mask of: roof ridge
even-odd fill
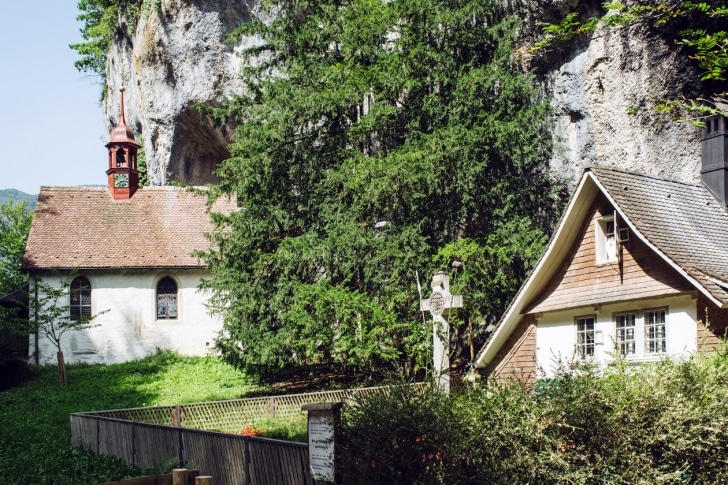
[[[701,183],[692,183],[674,179],[659,176],[652,174],[631,171],[612,167],[608,167],[596,165],[585,167],[585,171],[606,171],[626,174],[634,176],[647,178],[660,181],[678,184],[691,187],[701,187]]]

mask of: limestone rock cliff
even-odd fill
[[[575,180],[585,166],[596,164],[644,172],[690,182],[699,180],[699,131],[689,125],[676,123],[660,113],[644,109],[637,117],[626,113],[629,107],[644,107],[653,99],[699,94],[697,76],[686,55],[668,40],[642,26],[598,34],[586,41],[579,41],[538,61],[537,69],[546,94],[551,97],[555,112],[554,135],[558,145],[550,166],[560,178]],[[250,17],[256,6],[255,0],[161,0],[159,11],[143,17],[135,28],[125,27],[125,31],[136,33],[119,36],[108,55],[107,74],[109,93],[116,93],[121,85],[127,86],[127,121],[142,136],[152,184],[162,185],[177,181],[198,184],[214,181],[212,173],[216,164],[228,156],[227,146],[234,128],[214,129],[211,123],[201,119],[195,108],[196,103],[217,104],[223,97],[242,90],[241,63],[235,52],[244,46],[229,47],[223,41],[225,35]],[[526,29],[535,30],[536,20],[557,21],[571,6],[592,14],[597,14],[601,0],[556,0],[538,2],[526,1]],[[110,128],[115,125],[118,113],[118,96],[106,96],[105,117]]]

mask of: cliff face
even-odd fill
[[[643,27],[633,27],[596,36],[586,42],[575,42],[566,49],[538,61],[537,69],[546,94],[551,97],[555,113],[554,132],[557,148],[551,162],[552,170],[561,178],[574,181],[585,166],[596,164],[649,173],[689,182],[699,181],[699,130],[688,125],[676,123],[664,115],[646,109],[635,117],[626,113],[629,107],[645,107],[650,100],[699,93],[697,77],[686,56],[667,40]],[[215,181],[212,172],[217,163],[229,155],[226,147],[233,132],[233,126],[215,130],[210,123],[201,119],[194,107],[197,103],[217,104],[223,97],[242,90],[241,64],[236,52],[242,45],[231,48],[223,43],[224,36],[249,18],[256,5],[255,0],[162,0],[159,12],[154,12],[139,21],[134,36],[120,36],[108,54],[107,79],[110,93],[117,93],[120,86],[126,86],[127,122],[142,136],[152,184],[162,185],[177,181],[199,184]],[[549,2],[527,2],[527,28],[533,31],[536,20],[556,21],[571,6],[593,14],[597,13],[602,0],[553,0]],[[115,125],[118,115],[118,96],[112,94],[105,99],[105,116],[110,130]]]
[[[104,99],[105,118],[108,126],[113,127],[118,119],[119,107],[118,89],[124,85],[127,89],[125,97],[128,124],[142,137],[152,185],[165,185],[177,180],[192,184],[202,184],[213,181],[212,172],[218,162],[228,157],[227,145],[232,134],[232,126],[221,130],[213,129],[211,123],[202,120],[194,107],[198,103],[215,103],[223,97],[241,91],[241,62],[234,50],[223,43],[224,36],[250,17],[250,3],[238,0],[162,0],[160,10],[140,19],[133,36],[119,36],[107,56],[107,81],[110,95]]]

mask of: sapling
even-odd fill
[[[92,315],[84,315],[82,311],[77,315],[72,315],[70,302],[68,298],[70,283],[67,279],[61,279],[59,286],[53,286],[38,278],[34,278],[31,291],[33,292],[29,300],[29,327],[30,333],[36,332],[45,337],[57,348],[58,374],[60,385],[67,385],[65,364],[61,344],[62,336],[70,330],[80,331],[99,326],[95,321],[97,317],[109,311],[105,310]]]

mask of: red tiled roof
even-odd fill
[[[41,187],[23,261],[24,270],[44,269],[137,268],[204,268],[203,262],[192,256],[193,251],[206,249],[210,244],[205,236],[212,228],[206,206],[206,195],[197,195],[183,188],[171,187],[144,187],[139,189],[131,200],[114,202],[106,187]],[[219,201],[213,209],[218,212],[229,212],[235,208],[235,202]]]

